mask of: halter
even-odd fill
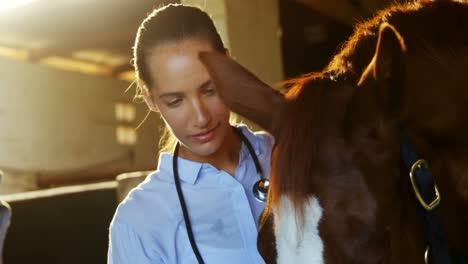
[[[455,258],[451,259],[450,250],[447,241],[444,237],[443,230],[438,211],[441,199],[441,197],[430,168],[427,161],[419,157],[416,152],[404,127],[400,128],[401,140],[401,156],[404,163],[409,172],[410,179],[415,196],[418,202],[417,211],[423,226],[426,249],[424,255],[425,263],[428,263],[429,253],[432,257],[435,264],[467,263],[464,255],[453,252]]]

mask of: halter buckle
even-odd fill
[[[431,202],[428,204],[425,202],[415,181],[414,176],[414,172],[424,166],[429,169],[428,163],[423,159],[419,159],[412,165],[409,174],[413,189],[414,192],[417,199],[423,208],[428,211],[431,211],[439,205],[440,201],[440,195],[436,184],[434,180],[434,183],[435,199]]]

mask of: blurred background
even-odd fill
[[[180,3],[197,5],[210,13],[233,57],[270,84],[311,71],[320,71],[352,32],[353,25],[369,17],[377,10],[395,1],[381,0],[188,0],[174,1],[140,0],[0,0],[0,170],[4,171],[0,179],[0,199],[10,204],[12,214],[3,252],[4,263],[105,263],[107,250],[107,228],[117,205],[127,191],[143,178],[146,173],[122,174],[129,172],[154,170],[157,166],[158,148],[162,119],[152,113],[139,129],[135,129],[148,113],[145,105],[132,102],[134,89],[124,93],[135,79],[131,64],[131,49],[138,25],[153,8],[169,3]],[[2,235],[0,226],[0,255]]]

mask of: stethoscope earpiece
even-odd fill
[[[261,177],[261,179],[254,184],[253,189],[253,194],[256,199],[261,202],[266,202],[267,198],[268,191],[269,187],[269,180],[265,179],[266,178]]]

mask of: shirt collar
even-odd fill
[[[179,178],[183,181],[189,183],[193,185],[196,181],[200,174],[200,172],[203,166],[203,163],[196,162],[178,157],[178,170]],[[241,129],[242,132],[249,141],[252,146],[257,157],[261,156],[265,151],[262,146],[261,141],[256,138],[255,134],[250,131],[247,126],[243,125],[238,125]],[[172,167],[173,159],[173,153],[162,152],[164,153],[160,153],[158,169],[166,172],[173,179],[174,176]],[[242,143],[240,158],[239,162],[241,163],[249,154],[248,148],[246,146],[245,142]]]
[[[204,164],[188,160],[178,157],[178,170],[179,178],[183,181],[191,184],[195,184],[202,166]],[[164,152],[160,154],[159,160],[158,169],[164,171],[173,178],[174,178],[172,165],[173,161],[173,154],[171,153]]]
[[[246,125],[238,125],[238,127],[242,129],[241,130],[244,136],[248,139],[254,150],[255,154],[258,157],[264,154],[264,147],[262,144],[261,140],[258,139],[254,133],[250,131]],[[243,155],[241,155],[241,159],[245,158],[246,156],[250,154],[247,147],[245,142],[242,142],[241,153],[242,151]]]

